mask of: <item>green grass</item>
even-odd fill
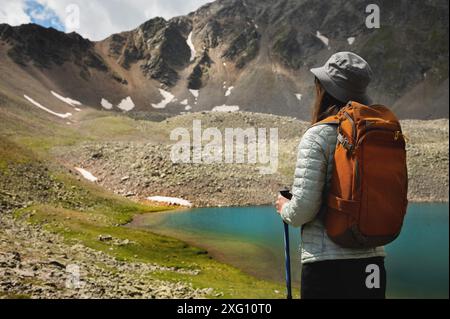
[[[9,140],[25,148],[40,154],[45,154],[55,146],[63,146],[74,145],[80,141],[92,139],[90,137],[83,134],[75,129],[70,127],[62,120],[52,120],[48,118],[46,114],[32,108],[28,105],[26,101],[8,93],[0,91],[0,138]]]
[[[26,149],[18,146],[18,145],[6,139],[0,137],[0,171],[6,171],[10,163],[23,163],[28,162],[30,158]]]
[[[16,139],[17,142],[28,147],[33,150],[39,153],[43,152],[45,153],[51,150],[52,148],[60,146],[72,146],[77,144],[81,140],[74,136],[61,136],[45,137],[27,136],[23,136],[25,137],[20,137]]]
[[[98,139],[114,136],[122,137],[125,136],[132,136],[138,134],[139,130],[136,126],[136,121],[132,119],[121,116],[113,115],[106,116],[101,116],[85,120],[81,123],[80,127],[81,131],[88,132],[90,136],[94,136]]]
[[[22,294],[13,294],[0,292],[0,298],[3,299],[31,299],[31,297],[30,295]]]
[[[35,206],[20,210],[16,213],[17,217],[27,216],[32,223],[44,223],[48,230],[61,234],[70,243],[80,242],[89,247],[109,254],[120,260],[156,263],[163,266],[187,269],[200,269],[200,274],[195,276],[171,272],[157,272],[151,277],[175,282],[180,281],[190,282],[196,288],[214,287],[214,294],[221,293],[221,298],[279,298],[284,295],[275,294],[275,290],[283,291],[282,285],[261,280],[254,278],[231,266],[216,261],[209,256],[206,251],[189,245],[179,240],[145,231],[115,225],[129,220],[134,214],[159,211],[165,208],[148,206],[132,203],[121,203],[112,207],[107,204],[103,206],[99,205],[98,209],[85,212],[81,212],[44,205]],[[131,243],[124,246],[116,246],[98,240],[99,235],[107,235],[123,240],[128,239]]]

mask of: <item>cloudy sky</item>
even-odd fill
[[[93,40],[101,40],[114,33],[132,29],[149,19],[158,16],[168,19],[175,16],[183,15],[195,10],[204,4],[213,0],[0,0],[0,23],[7,23],[11,25],[18,25],[31,22],[67,32],[75,31],[83,36]]]

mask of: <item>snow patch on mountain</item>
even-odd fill
[[[109,110],[111,110],[113,107],[113,105],[107,100],[103,98],[102,98],[101,102],[101,106],[106,109]]]
[[[71,113],[67,113],[63,114],[55,112],[51,110],[46,107],[42,106],[42,105],[26,95],[23,97],[34,105],[43,110],[53,115],[64,119],[69,117],[73,115]]]
[[[191,51],[191,55],[190,60],[191,61],[195,60],[196,54],[195,46],[194,45],[192,41],[193,32],[191,32],[188,37],[187,41],[187,45],[188,45]]]
[[[239,111],[240,107],[236,105],[225,105],[225,104],[223,105],[214,107],[212,110],[212,112],[235,112]]]
[[[131,110],[136,106],[129,95],[128,97],[122,100],[117,107],[122,110],[126,112]]]
[[[324,45],[328,47],[329,48],[330,48],[329,45],[329,40],[326,36],[322,35],[319,31],[316,31],[316,37],[324,43]]]
[[[163,109],[174,99],[174,95],[169,92],[162,89],[159,89],[160,93],[163,96],[163,100],[156,104],[151,104],[153,108],[158,109]]]
[[[96,177],[90,172],[82,168],[76,167],[75,166],[75,170],[76,170],[86,179],[92,182],[95,182],[99,179]]]
[[[227,92],[226,90],[225,96],[227,96],[231,95],[231,93],[234,88],[235,87],[232,86],[228,87]]]
[[[82,105],[80,104],[82,103],[78,101],[70,98],[68,97],[64,97],[61,95],[53,91],[51,91],[51,94],[63,102],[73,107]]]
[[[195,90],[191,89],[188,91],[190,91],[193,96],[194,96],[195,100],[194,104],[196,105],[198,104],[199,90]]]
[[[178,205],[182,206],[191,207],[192,205],[192,203],[187,200],[180,198],[173,197],[159,196],[150,196],[152,197],[147,197],[147,200],[151,201],[158,202],[166,203],[172,205]]]
[[[199,90],[195,90],[191,89],[189,90],[193,96],[197,99],[198,99],[199,95]]]

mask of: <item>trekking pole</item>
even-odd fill
[[[287,295],[287,299],[292,299],[291,280],[290,258],[289,234],[289,227],[287,223],[283,221],[284,231],[284,236],[285,256],[285,267],[286,283]]]
[[[284,237],[285,259],[285,269],[286,283],[287,295],[287,299],[292,299],[291,278],[290,257],[289,233],[289,228],[288,224],[284,221],[283,220],[284,232]],[[280,191],[280,195],[284,197],[289,200],[291,200],[293,195],[287,188]]]

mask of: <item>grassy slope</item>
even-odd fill
[[[30,116],[21,106],[22,102],[2,95],[2,102],[8,101],[18,107],[13,113],[8,107],[0,107],[0,175],[8,177],[9,182],[21,184],[22,175],[18,174],[18,170],[26,168],[32,171],[43,164],[49,172],[48,178],[54,183],[60,184],[68,192],[67,199],[62,201],[51,192],[40,194],[43,200],[35,200],[31,206],[16,211],[16,216],[23,216],[36,223],[44,223],[49,230],[62,234],[70,244],[79,241],[89,247],[103,251],[120,259],[156,263],[161,265],[200,269],[199,276],[190,276],[174,273],[156,273],[155,276],[165,280],[182,281],[191,281],[194,287],[211,287],[224,298],[279,298],[281,294],[276,294],[273,290],[283,290],[281,285],[255,279],[230,266],[213,260],[205,251],[188,245],[181,241],[143,231],[126,228],[120,226],[130,221],[135,214],[159,211],[165,208],[142,205],[108,193],[96,185],[81,181],[66,173],[58,164],[54,163],[48,154],[53,147],[71,145],[88,140],[121,139],[138,136],[145,137],[152,129],[149,124],[117,116],[99,116],[98,112],[87,112],[86,118],[81,125],[82,130],[77,130],[48,120],[44,118]],[[111,246],[98,240],[100,234],[108,234],[121,239],[129,239],[133,244],[117,247],[110,251]],[[0,189],[5,187],[0,180]],[[20,188],[15,191],[20,193]]]

